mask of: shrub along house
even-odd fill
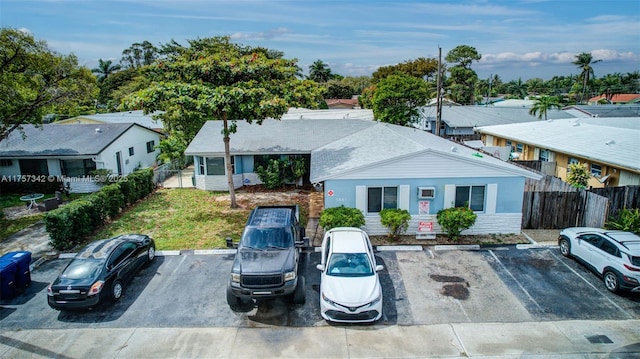
[[[97,124],[79,124],[69,125],[45,124],[40,128],[30,125],[24,125],[24,139],[19,131],[15,131],[0,143],[0,175],[6,182],[29,177],[46,181],[62,180],[69,184],[71,191],[85,193],[100,189],[90,176],[95,169],[109,169],[113,175],[127,175],[136,169],[150,167],[155,164],[158,151],[155,147],[159,142],[162,134],[134,123],[119,123],[107,124]]]
[[[268,157],[301,156],[309,160],[309,173],[305,180],[324,193],[324,208],[342,206],[357,208],[364,213],[366,220],[365,229],[371,234],[383,234],[388,232],[380,223],[379,212],[385,208],[399,208],[408,210],[413,217],[407,233],[417,232],[419,225],[430,227],[437,233],[441,232],[435,218],[437,211],[454,206],[468,206],[476,212],[478,217],[475,225],[466,234],[519,233],[521,228],[522,206],[525,178],[540,179],[539,175],[451,141],[417,129],[359,119],[267,119],[260,125],[238,121],[236,134],[231,135],[230,146],[232,158],[234,187],[261,183],[253,170]],[[195,187],[207,190],[227,190],[224,161],[224,146],[221,133],[222,121],[208,121],[186,149],[186,154],[195,156]]]

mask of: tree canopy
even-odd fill
[[[31,35],[16,29],[1,28],[0,36],[0,141],[6,138],[11,132],[22,129],[22,125],[29,124],[40,125],[44,115],[55,110],[56,106],[70,106],[74,104],[78,106],[91,101],[97,94],[96,80],[88,68],[79,66],[77,59],[74,55],[61,55],[49,49],[46,42],[34,39]]]
[[[279,118],[291,107],[317,108],[322,100],[322,89],[313,81],[297,79],[295,75],[297,70],[296,60],[280,58],[269,58],[264,51],[255,52],[248,48],[230,42],[228,37],[215,37],[187,41],[189,46],[182,46],[173,42],[167,56],[158,60],[144,69],[145,76],[151,80],[150,85],[125,99],[124,103],[127,108],[139,108],[148,113],[160,110],[165,112],[159,116],[169,132],[180,131],[187,142],[191,141],[207,120],[224,120],[223,134],[225,145],[227,172],[232,201],[231,206],[235,207],[229,148],[230,135],[236,132],[236,121],[243,120],[260,124],[267,118]]]
[[[533,104],[529,111],[529,114],[538,116],[538,119],[542,119],[544,117],[545,122],[548,119],[547,116],[549,110],[554,108],[557,109],[561,109],[563,105],[561,105],[556,97],[552,96],[543,95],[535,99]]]
[[[376,119],[382,122],[386,122],[406,126],[418,121],[418,108],[426,104],[428,97],[428,88],[427,84],[424,80],[402,73],[398,73],[389,76],[380,81],[376,86],[371,99],[371,105]]]
[[[447,62],[456,64],[449,68],[450,75],[447,88],[451,93],[452,100],[462,104],[475,104],[475,85],[478,80],[477,74],[470,67],[473,61],[479,61],[481,56],[474,47],[466,45],[460,45],[448,52],[445,58]]]
[[[399,72],[422,79],[432,77],[434,77],[438,69],[438,60],[433,58],[428,58],[421,57],[414,60],[408,60],[402,63],[394,65],[380,67],[372,74],[373,82],[377,82],[391,75]]]

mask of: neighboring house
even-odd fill
[[[162,137],[160,133],[134,123],[102,124],[80,124],[65,126],[53,124],[45,124],[40,128],[30,125],[24,125],[24,140],[20,131],[14,131],[0,143],[0,176],[10,176],[31,175],[44,176],[69,182],[72,192],[92,192],[100,187],[89,177],[94,169],[108,169],[115,175],[127,175],[136,169],[154,166],[158,152],[155,147]]]
[[[360,107],[357,96],[352,97],[354,98],[344,99],[325,99],[325,101],[329,109],[359,109]]]
[[[153,114],[147,114],[146,116],[142,110],[137,110],[135,111],[129,111],[113,113],[109,113],[89,115],[82,115],[67,119],[54,122],[56,124],[91,124],[114,123],[137,123],[137,124],[154,130],[160,132],[164,132],[164,128],[162,120],[153,118]]]
[[[290,108],[288,112],[281,117],[282,120],[295,119],[351,119],[374,120],[374,115],[372,109],[340,109],[318,110],[312,110],[301,108]]]
[[[359,209],[365,214],[367,231],[371,234],[383,234],[388,232],[380,223],[379,212],[384,208],[399,208],[408,210],[412,216],[408,232],[415,233],[420,222],[431,223],[435,232],[441,232],[435,217],[439,210],[454,206],[470,206],[478,215],[476,225],[465,233],[474,234],[501,233],[519,233],[521,228],[522,207],[525,178],[538,179],[542,176],[487,155],[480,154],[475,150],[417,129],[359,119],[291,119],[279,120],[267,119],[260,125],[237,121],[237,133],[231,135],[230,148],[232,159],[234,187],[261,183],[254,172],[255,167],[269,157],[300,156],[309,160],[309,176],[306,180],[324,193],[324,207],[328,208],[342,205]],[[186,154],[195,156],[195,187],[206,190],[228,190],[224,162],[224,146],[221,133],[222,121],[208,121],[188,146]]]
[[[577,105],[573,105],[564,108],[563,111],[575,117],[581,118],[596,117],[605,117],[609,118],[622,117],[640,117],[640,105],[597,105],[593,106]]]
[[[616,104],[620,105],[631,104],[636,104],[640,103],[640,94],[615,94],[607,96],[606,94],[602,94],[602,95],[590,98],[587,103],[590,105],[597,105],[602,102],[610,104]]]
[[[537,117],[529,114],[529,108],[518,106],[514,107],[504,106],[449,106],[445,105],[442,107],[441,122],[441,135],[448,138],[460,141],[477,139],[477,135],[475,129],[478,127],[527,122],[535,121],[539,121]],[[430,132],[435,133],[437,113],[435,107],[422,107],[419,122],[423,125],[420,128]],[[565,118],[572,118],[575,116],[560,110],[549,110],[547,116],[554,119]]]
[[[623,117],[619,118],[580,118],[542,121],[494,126],[477,128],[487,146],[507,146],[517,153],[517,160],[535,160],[556,162],[555,176],[566,181],[568,165],[572,163],[586,163],[593,177],[589,181],[588,186],[596,188],[610,186],[640,185],[640,158],[638,154],[638,142],[640,138],[640,117]]]

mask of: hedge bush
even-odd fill
[[[324,209],[320,215],[319,221],[319,225],[326,231],[333,228],[340,227],[354,227],[358,228],[365,225],[365,221],[363,213],[359,210],[355,208],[349,208],[342,205],[339,207],[335,207]]]
[[[384,209],[379,212],[381,224],[388,228],[389,232],[388,236],[392,239],[397,239],[399,235],[403,233],[407,230],[411,216],[407,210],[403,209],[394,208],[392,209]]]
[[[115,216],[129,204],[132,204],[145,197],[154,190],[152,169],[145,169],[133,173],[113,183],[104,186],[96,192],[45,214],[44,221],[46,229],[50,236],[52,245],[55,249],[62,250],[70,249],[80,243],[96,229],[104,224],[107,219]]]
[[[459,237],[461,232],[469,228],[475,224],[477,216],[472,210],[467,207],[452,207],[438,211],[436,217],[437,221],[441,227],[447,234],[451,240],[456,241]]]

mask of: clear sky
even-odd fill
[[[207,0],[0,0],[0,26],[27,30],[38,39],[45,40],[52,49],[64,54],[75,53],[83,65],[95,67],[99,59],[119,61],[123,50],[137,42],[148,41],[156,45],[174,40],[186,45],[186,40],[224,35],[232,36],[233,42],[283,51],[286,58],[297,58],[305,73],[313,61],[320,59],[330,67],[332,72],[346,76],[370,75],[379,66],[395,64],[420,57],[437,58],[439,46],[443,55],[458,45],[471,45],[482,55],[482,59],[471,66],[482,79],[497,74],[505,81],[538,77],[547,80],[556,75],[569,75],[580,73],[571,63],[579,52],[590,52],[595,60],[603,60],[593,66],[597,78],[609,73],[624,73],[640,71],[640,0],[603,0],[415,1],[283,0],[279,1]]]

